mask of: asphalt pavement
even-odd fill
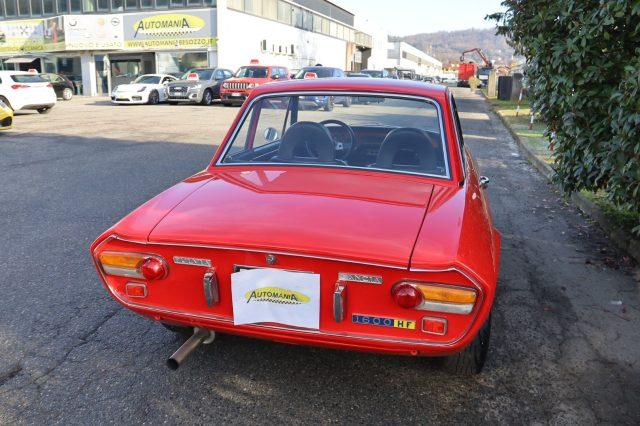
[[[58,105],[49,115],[21,114],[16,117],[16,129],[0,136],[0,423],[83,423],[483,423],[640,424],[640,313],[639,274],[596,228],[529,166],[499,120],[490,113],[483,99],[465,89],[455,89],[466,141],[476,157],[481,173],[492,179],[488,189],[496,227],[503,233],[502,262],[488,362],[482,374],[469,380],[448,376],[428,359],[376,355],[280,344],[231,336],[197,350],[179,371],[168,371],[165,360],[183,339],[121,307],[104,292],[89,258],[88,245],[102,231],[150,197],[204,167],[238,109],[218,106],[167,106],[116,107],[95,99],[76,99]]]

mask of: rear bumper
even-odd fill
[[[36,110],[44,108],[51,108],[55,106],[56,102],[54,101],[55,102],[45,103],[35,103],[23,105],[20,109],[21,110]]]
[[[471,341],[474,336],[470,336],[451,345],[435,345],[429,342],[421,342],[414,340],[406,340],[366,335],[357,335],[342,333],[332,333],[315,330],[297,329],[276,324],[260,324],[235,326],[232,321],[226,318],[218,318],[214,316],[203,316],[176,312],[155,310],[140,306],[132,305],[117,297],[115,298],[126,307],[141,315],[154,320],[177,325],[210,329],[218,332],[237,335],[289,344],[304,345],[328,348],[410,356],[446,356],[454,354],[465,348]]]

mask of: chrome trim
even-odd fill
[[[204,274],[203,279],[203,289],[206,303],[210,308],[214,305],[219,303],[219,288],[218,281],[215,268],[209,270]]]
[[[302,91],[283,92],[277,93],[267,93],[259,95],[252,99],[245,109],[231,135],[226,141],[222,151],[217,160],[214,166],[218,167],[268,165],[273,166],[295,167],[302,166],[324,167],[328,168],[349,169],[373,171],[379,171],[387,173],[404,174],[426,177],[430,177],[451,180],[450,161],[447,150],[448,142],[444,127],[444,119],[441,105],[433,99],[425,96],[403,94],[383,92],[352,92],[328,90],[322,91]],[[222,163],[222,159],[224,158],[231,146],[251,109],[256,102],[264,98],[288,96],[326,96],[330,93],[334,96],[353,96],[387,97],[422,101],[433,104],[437,108],[440,134],[442,141],[442,148],[446,174],[444,175],[436,175],[406,171],[393,170],[364,167],[297,163],[278,163],[270,162],[262,163],[258,162],[242,163]]]
[[[108,275],[119,276],[133,278],[137,278],[144,279],[144,276],[136,269],[125,268],[105,265],[101,265],[104,271]]]
[[[210,267],[212,266],[211,260],[207,259],[194,258],[182,256],[173,256],[173,262],[176,264],[191,266]]]
[[[333,295],[333,316],[335,321],[339,322],[343,321],[345,317],[346,299],[346,283],[338,281],[335,288]]]
[[[424,300],[420,305],[416,307],[416,309],[437,312],[460,314],[467,315],[473,311],[474,304],[461,304],[441,302],[429,301]]]
[[[463,149],[464,151],[464,140],[462,132],[461,125],[459,130],[458,127],[459,127],[456,123],[455,118],[453,121],[455,131],[458,141],[458,147],[460,163],[460,168],[462,172],[463,179],[466,181],[467,176],[464,158],[463,159],[464,154]],[[454,100],[453,93],[449,90],[449,105],[452,115],[454,112],[453,104]],[[457,104],[456,106],[456,112],[457,110]],[[459,123],[459,116],[458,121]]]
[[[387,268],[401,270],[407,270],[407,267],[371,262],[365,262],[348,259],[331,257],[318,256],[282,251],[277,251],[261,249],[253,249],[228,246],[219,246],[202,244],[180,243],[156,242],[140,241],[123,238],[115,234],[112,237],[121,241],[144,245],[155,245],[175,247],[181,247],[204,248],[222,250],[248,252],[270,254],[268,253],[288,256],[332,261]]]
[[[338,279],[341,281],[355,282],[367,284],[379,285],[383,284],[383,280],[382,276],[370,275],[359,274],[353,273],[348,273],[340,272],[338,275]]]
[[[421,331],[427,334],[443,336],[447,334],[448,328],[448,324],[447,320],[443,318],[426,316],[422,318],[421,325]],[[434,320],[440,322],[444,324],[444,329],[443,333],[437,333],[425,330],[424,324],[425,320]]]

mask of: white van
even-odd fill
[[[51,83],[43,78],[38,73],[19,71],[0,71],[0,100],[2,101],[15,111],[20,110],[37,110],[40,114],[48,113],[56,103],[57,99],[56,95]]]

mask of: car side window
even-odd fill
[[[220,70],[216,70],[214,74],[214,78],[217,80],[222,79],[224,76],[223,72]]]
[[[453,94],[450,93],[450,100],[453,118],[454,123],[457,137],[459,143],[459,147],[463,168],[464,171],[465,165],[464,145],[463,134],[461,127],[459,118],[456,103]]]
[[[278,77],[280,76],[279,71],[279,69],[274,67],[270,69],[270,76],[271,78]]]

